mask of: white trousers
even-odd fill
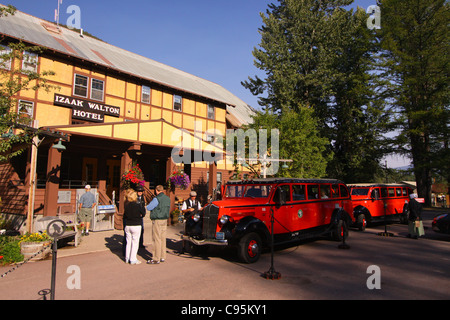
[[[126,238],[127,242],[125,256],[125,260],[127,263],[130,262],[136,262],[137,260],[137,253],[139,246],[139,240],[141,232],[141,226],[126,226],[125,229]]]

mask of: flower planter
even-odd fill
[[[21,242],[20,245],[21,249],[21,253],[24,257],[24,261],[28,260],[29,259],[36,254],[38,254],[34,257],[29,261],[38,261],[47,258],[51,251],[51,242]],[[40,252],[39,254],[36,253]]]

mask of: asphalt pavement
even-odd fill
[[[150,266],[144,262],[150,258],[151,245],[150,238],[150,222],[146,219],[144,236],[146,248],[139,251],[138,256],[143,263],[139,265],[126,265],[121,254],[123,231],[114,230],[91,233],[88,237],[84,237],[78,248],[66,247],[58,250],[55,298],[61,300],[184,300],[183,308],[188,306],[188,302],[212,300],[232,301],[241,300],[261,301],[280,300],[339,300],[450,299],[450,236],[438,234],[431,230],[431,223],[436,211],[425,211],[425,221],[426,235],[423,239],[415,240],[407,238],[407,226],[399,224],[388,225],[388,230],[394,237],[379,237],[378,233],[384,231],[383,224],[367,228],[365,232],[351,231],[347,243],[351,249],[338,249],[338,243],[324,239],[302,242],[286,247],[278,247],[274,256],[274,266],[276,271],[281,273],[281,280],[267,280],[260,276],[270,268],[270,253],[265,253],[256,264],[243,264],[236,260],[234,252],[227,250],[210,250],[207,255],[194,257],[187,254],[180,254],[181,244],[180,238],[181,226],[168,226],[167,245],[168,256],[166,262]],[[41,300],[40,290],[51,288],[52,259],[27,263],[0,280],[0,300]],[[368,289],[373,270],[371,266],[379,267],[380,288]],[[0,274],[6,272],[11,266],[0,267]]]

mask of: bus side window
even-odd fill
[[[345,198],[349,196],[348,190],[344,185],[340,185],[340,193],[341,197],[344,197]]]
[[[330,185],[326,184],[321,184],[320,187],[320,198],[323,199],[327,199],[331,197],[331,194]]]
[[[375,189],[373,189],[371,193],[371,198],[375,200],[379,199],[379,189],[377,188]]]
[[[318,199],[319,186],[317,185],[307,185],[307,196],[309,200]]]
[[[340,197],[339,192],[339,186],[337,185],[332,185],[332,197],[334,198],[338,198]]]
[[[394,197],[395,195],[395,188],[388,188],[388,196],[390,197]]]
[[[386,198],[388,195],[387,188],[381,188],[381,196],[382,198]]]
[[[293,201],[305,200],[305,185],[293,185],[292,187],[292,191]]]

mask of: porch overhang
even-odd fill
[[[200,137],[184,129],[177,127],[163,119],[156,120],[136,121],[124,122],[100,123],[58,126],[45,127],[44,129],[48,129],[65,134],[119,141],[129,142],[135,144],[159,146],[186,151],[202,152],[206,151],[217,154],[226,154],[223,149],[204,140]]]

